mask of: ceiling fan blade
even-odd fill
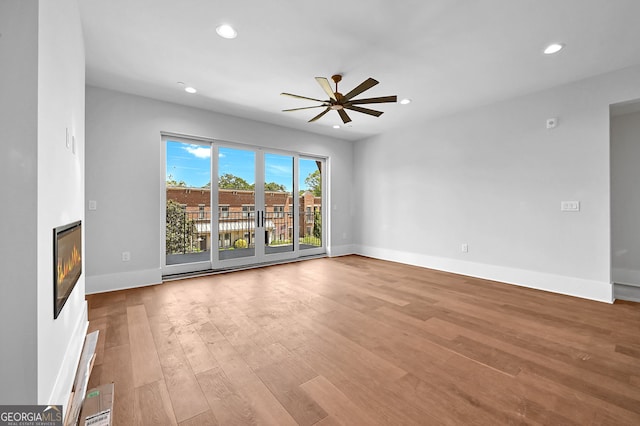
[[[350,105],[359,104],[378,103],[397,102],[397,96],[386,96],[384,97],[379,97],[362,99],[352,100],[346,103]]]
[[[348,100],[352,98],[378,84],[379,82],[373,78],[369,78],[355,88],[345,95],[343,96],[344,100]]]
[[[303,96],[287,93],[281,93],[281,95],[283,95],[295,98],[309,100],[323,103],[327,101],[311,98]]]
[[[326,78],[322,77],[315,77],[316,80],[320,85],[325,92],[330,98],[331,99],[335,101],[337,100],[335,95],[331,87],[329,82]]]
[[[383,112],[366,108],[364,108],[356,106],[350,106],[352,105],[348,106],[344,106],[344,108],[358,112],[378,117],[383,114]]]
[[[314,117],[310,120],[307,122],[313,122],[317,120],[323,116],[324,115],[331,110],[328,106],[325,110],[316,116]]]
[[[345,111],[343,110],[345,109],[339,109],[337,110],[344,124],[348,124],[347,123],[352,121]]]
[[[289,109],[281,110],[284,112],[288,112],[302,110],[317,108],[321,107],[325,107],[328,105],[324,104],[323,105],[319,105],[315,106],[305,107]]]

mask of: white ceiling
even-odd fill
[[[640,0],[328,0],[320,3],[300,0],[79,0],[86,46],[88,84],[351,140],[359,139],[422,120],[506,99],[640,63]],[[344,74],[340,89],[343,94],[371,76],[381,83],[358,97],[396,95],[413,99],[411,105],[389,104],[368,105],[385,112],[379,119],[351,111],[352,127],[332,128],[334,124],[343,125],[337,113],[330,112],[315,123],[306,122],[322,109],[284,113],[282,109],[310,106],[315,103],[279,95],[282,91],[325,100],[326,96],[313,77],[337,74]],[[239,31],[235,40],[221,39],[214,30],[220,23],[230,23]],[[566,48],[557,55],[545,56],[541,50],[552,41],[566,43]],[[185,94],[178,81],[199,89],[196,95]]]

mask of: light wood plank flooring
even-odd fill
[[[90,386],[115,381],[115,425],[465,425],[531,424],[550,425],[640,425],[640,304],[626,303],[605,304],[483,280],[356,256],[320,259],[171,282],[155,286],[88,296],[90,331],[101,330]]]

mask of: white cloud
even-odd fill
[[[184,150],[198,158],[204,159],[209,158],[210,158],[211,152],[210,148],[205,147],[197,145],[190,145],[182,148],[184,149]]]

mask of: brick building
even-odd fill
[[[255,190],[246,190],[218,189],[218,249],[226,249],[243,244],[237,240],[244,240],[249,248],[254,245],[256,220],[255,211]],[[188,219],[193,222],[195,230],[190,237],[194,245],[200,250],[211,250],[211,216],[210,189],[172,186],[166,188],[167,202],[171,200],[182,206]],[[286,192],[265,191],[265,215],[264,219],[265,241],[266,245],[290,244],[293,239],[294,214],[292,195]],[[321,212],[321,197],[316,197],[307,190],[299,198],[299,238],[304,239],[314,238],[315,215]]]

